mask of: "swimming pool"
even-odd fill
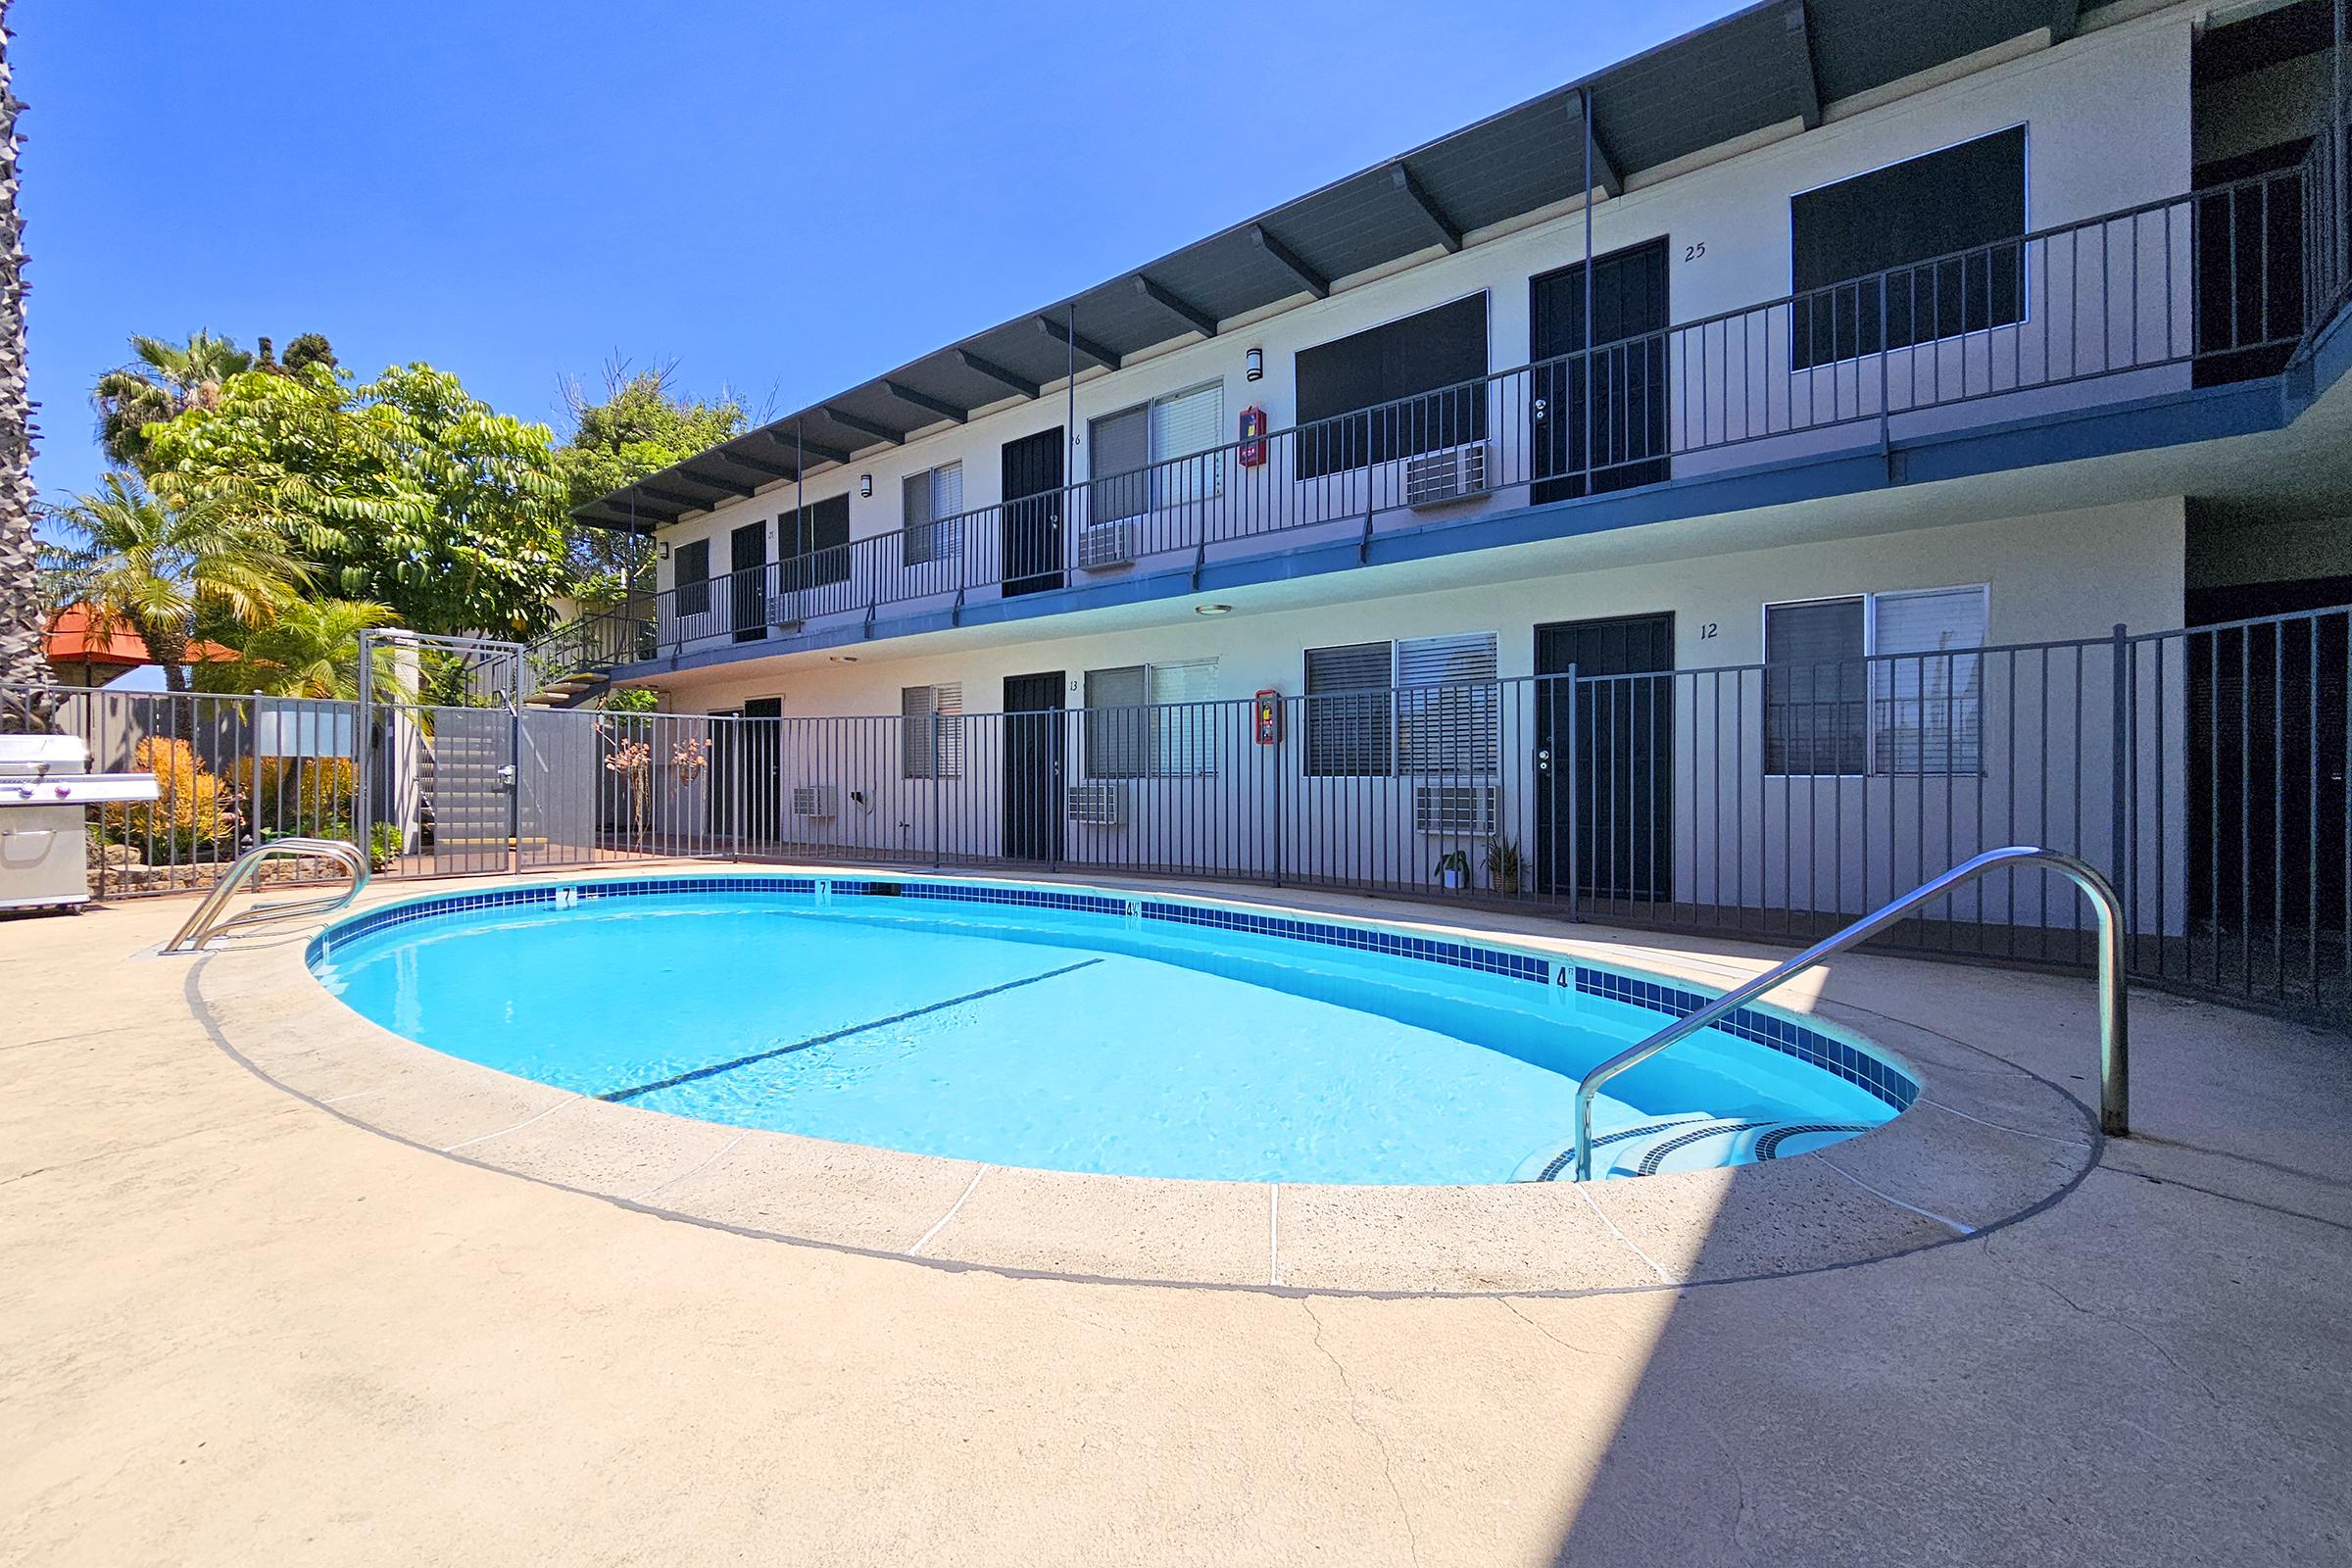
[[[311,944],[310,966],[327,990],[373,1022],[431,1049],[573,1092],[681,1116],[997,1164],[1164,1177],[1306,1183],[1452,1185],[1562,1179],[1578,1075],[1704,999],[1670,982],[1587,960],[1359,922],[1152,895],[927,878],[742,875],[593,881],[417,899],[339,922]],[[1912,1102],[1917,1084],[1899,1064],[1810,1020],[1749,1007],[1616,1079],[1595,1103],[1596,1174],[1623,1176],[1785,1157],[1869,1130]]]

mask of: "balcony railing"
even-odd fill
[[[677,585],[574,636],[618,663],[899,611],[956,612],[969,604],[1109,579],[1125,571],[1186,569],[1261,553],[1270,544],[1355,543],[1431,518],[1549,503],[1757,463],[1842,451],[1964,424],[1963,405],[1986,403],[2008,418],[2277,371],[2341,283],[2343,204],[2316,192],[2336,179],[2307,164],[1617,340],[1375,407],[712,577]]]

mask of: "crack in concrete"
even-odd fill
[[[1562,1339],[1529,1316],[1509,1297],[1496,1297],[1496,1300],[1527,1326],[1559,1347],[1576,1354],[1620,1363],[1623,1358],[1603,1351],[1575,1345]]]
[[[2183,1363],[2150,1334],[2119,1313],[2102,1311],[2083,1305],[2051,1281],[2020,1267],[2013,1259],[2009,1262],[2020,1278],[2046,1291],[2075,1312],[2098,1322],[2108,1324],[2132,1335],[2148,1347],[2179,1376],[2195,1385],[2210,1402],[2219,1409],[2223,1403],[2217,1390],[2202,1375]],[[1985,1254],[1988,1260],[1992,1257],[1993,1244],[1988,1238]]]
[[[1346,1398],[1349,1419],[1359,1432],[1372,1442],[1380,1453],[1384,1475],[1406,1532],[1411,1559],[1416,1565],[1421,1561],[1417,1531],[1395,1477],[1390,1450],[1385,1439],[1365,1422],[1358,1408],[1356,1391],[1343,1364],[1324,1343],[1324,1327],[1309,1298],[1301,1297],[1298,1302],[1313,1326],[1313,1347],[1333,1367]]]

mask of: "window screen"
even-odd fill
[[[1488,370],[1488,302],[1484,293],[1298,353],[1295,365],[1298,424],[1297,477],[1309,478],[1485,438],[1488,401],[1479,380]]]
[[[2024,315],[2023,243],[2026,216],[2026,130],[2016,127],[1795,196],[1790,203],[1793,369],[2016,322]]]
[[[950,778],[961,776],[963,749],[960,683],[945,683],[902,689],[902,775],[907,778]]]
[[[1874,606],[1875,656],[1871,664],[1871,711],[1874,770],[1883,774],[1940,776],[1981,772],[1982,712],[1981,666],[1986,620],[1986,595],[1980,586],[1879,595]]]
[[[1140,406],[1091,420],[1089,428],[1091,473],[1106,476],[1093,480],[1089,488],[1090,522],[1102,523],[1140,516],[1149,510],[1150,476],[1145,470],[1151,460],[1151,412],[1148,406]]]
[[[778,518],[782,585],[786,590],[810,588],[848,581],[851,568],[849,499],[847,494],[810,504],[796,514],[788,513]]]
[[[709,586],[710,548],[709,540],[697,540],[677,547],[673,553],[673,582],[675,589],[676,613],[680,616],[700,614],[708,611],[710,603]]]
[[[961,469],[959,461],[907,476],[903,482],[903,564],[910,566],[954,558],[960,550],[961,514],[963,511]]]
[[[1149,701],[1149,666],[1135,665],[1088,671],[1084,691],[1086,710],[1083,732],[1088,777],[1099,779],[1144,777],[1149,765],[1149,718],[1144,707]]]
[[[1834,775],[1862,773],[1865,757],[1865,599],[1855,598],[1767,607],[1764,673],[1766,773],[1778,775]]]
[[[1399,641],[1396,646],[1396,717],[1398,772],[1410,775],[1493,772],[1496,768],[1499,694],[1496,684],[1496,638],[1492,632]]]
[[[1384,776],[1392,773],[1392,645],[1386,641],[1310,650],[1305,655],[1304,769],[1307,776]]]

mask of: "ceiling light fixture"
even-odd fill
[[[1233,607],[1227,604],[1205,604],[1195,607],[1197,614],[1208,616],[1217,616],[1230,613]]]

